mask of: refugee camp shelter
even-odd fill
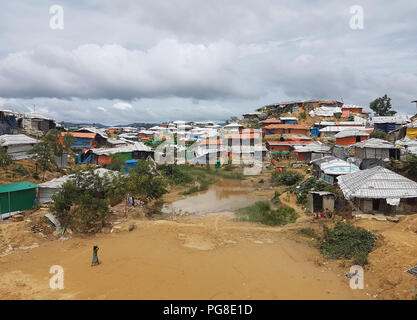
[[[330,212],[334,212],[335,197],[334,193],[323,191],[310,191],[308,197],[308,209],[310,213],[312,213],[324,211],[328,210]]]
[[[294,134],[307,135],[309,131],[309,130],[308,126],[304,125],[294,124],[270,124],[272,125],[265,126],[263,129],[263,133],[267,135],[278,134]]]
[[[330,147],[326,145],[311,143],[313,144],[303,145],[293,145],[294,153],[298,156],[298,160],[303,161],[307,161],[307,162],[321,158],[331,155]]]
[[[72,146],[71,144],[71,148],[78,149],[83,149],[88,148],[86,149],[94,148],[96,145],[96,135],[97,134],[88,132],[89,133],[79,132],[63,132],[61,133],[60,142],[62,145],[63,141],[63,137],[66,135],[70,135],[74,137],[74,140]]]
[[[297,124],[298,120],[297,117],[280,117],[280,120],[282,124]]]
[[[379,130],[387,133],[398,129],[410,122],[411,117],[407,115],[396,115],[394,116],[382,116],[374,117],[372,120],[375,130]]]
[[[106,133],[102,130],[97,128],[91,127],[85,127],[78,129],[77,132],[84,133],[92,133],[96,134],[95,139],[95,141],[97,145],[102,146],[106,145],[108,137]]]
[[[380,212],[389,214],[394,213],[417,213],[417,183],[409,179],[380,166],[373,168],[338,177],[338,184],[342,191],[346,199],[352,201],[353,204],[363,212],[367,213]]]
[[[361,159],[379,159],[383,160],[388,159],[400,159],[400,150],[393,144],[385,140],[374,138],[372,138],[355,144],[353,145],[355,149],[355,157]]]
[[[349,146],[354,144],[365,140],[369,138],[369,134],[365,132],[358,129],[348,129],[340,132],[335,135],[337,145],[342,145]]]
[[[15,134],[17,133],[19,128],[18,125],[16,118],[16,114],[11,111],[7,110],[0,110],[0,135],[7,134]]]
[[[69,181],[74,175],[68,175],[64,176],[39,184],[39,201],[41,204],[48,203],[53,203],[52,196],[60,191],[65,182]],[[94,173],[102,177],[107,174],[110,178],[115,175],[119,174],[118,172],[110,170],[103,168],[98,168],[94,170]]]
[[[342,117],[348,117],[354,114],[362,114],[363,110],[363,107],[361,106],[350,104],[344,104],[342,107]]]
[[[39,114],[31,113],[29,114],[25,114],[20,118],[18,119],[18,123],[20,127],[30,134],[36,135],[40,132],[44,132],[56,128],[56,124],[54,120]]]
[[[336,183],[336,178],[341,175],[347,175],[360,170],[358,166],[350,162],[345,161],[332,156],[327,156],[322,158],[311,161],[313,165],[313,175],[317,178],[322,180],[327,183],[332,184]]]
[[[12,156],[14,160],[20,160],[30,158],[33,156],[27,153],[27,152],[33,148],[35,144],[37,144],[39,140],[34,139],[23,134],[18,134],[14,135],[0,135],[0,146],[6,148],[8,154]]]
[[[0,185],[0,213],[6,213],[10,212],[27,210],[31,209],[34,205],[34,201],[36,196],[38,185],[28,182],[19,182],[17,183],[6,184]]]
[[[314,141],[309,140],[301,141],[287,140],[283,140],[285,141],[266,141],[266,146],[267,150],[271,152],[273,154],[286,154],[292,151],[293,151],[295,146],[304,146],[315,143],[314,142]]]
[[[140,159],[144,160],[150,156],[153,158],[154,154],[151,148],[147,146],[141,142],[136,142],[126,146],[115,148],[99,148],[91,150],[92,155],[91,162],[98,165],[110,164],[115,160],[113,159],[118,159],[124,162],[127,160],[136,160]]]

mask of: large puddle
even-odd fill
[[[213,185],[206,191],[198,193],[188,196],[184,199],[179,200],[169,204],[165,204],[162,210],[164,214],[180,213],[185,214],[190,214],[198,216],[203,216],[210,213],[229,212],[251,205],[260,199],[250,196],[250,195],[254,188],[240,186],[239,182],[234,182],[223,180]]]

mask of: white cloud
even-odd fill
[[[114,107],[119,110],[123,110],[124,111],[133,109],[132,105],[128,103],[124,102],[119,102],[115,104],[114,103]]]

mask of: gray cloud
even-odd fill
[[[39,1],[36,5],[29,1],[12,2],[0,5],[0,39],[3,45],[0,51],[0,105],[26,108],[33,104],[63,120],[92,121],[110,123],[128,121],[154,121],[181,118],[189,120],[222,119],[249,111],[263,104],[290,99],[329,98],[342,99],[348,103],[368,105],[371,100],[386,93],[392,97],[394,107],[402,113],[415,113],[414,107],[409,102],[417,98],[417,22],[414,15],[417,3],[411,0],[383,2],[375,0],[361,1],[365,11],[365,29],[354,31],[349,28],[350,4],[340,1],[315,1],[297,0],[284,4],[272,0],[250,1],[200,1],[190,0],[176,1],[90,0],[86,2],[61,1],[65,11],[65,29],[60,31],[49,30],[49,7],[52,1]],[[133,108],[116,108],[127,104]]]

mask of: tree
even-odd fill
[[[403,166],[403,170],[407,177],[415,181],[417,181],[417,155],[411,154],[409,154],[404,162]]]
[[[13,160],[12,156],[8,154],[6,148],[2,147],[0,147],[0,166],[1,168],[5,168],[10,165],[13,161]]]
[[[57,130],[54,129],[49,131],[41,138],[41,142],[37,143],[28,153],[37,155],[36,164],[44,174],[42,180],[44,180],[45,172],[48,170],[57,169],[58,167],[55,161],[55,156],[59,157],[63,155],[64,152],[71,152],[70,148],[73,143],[74,138],[70,135],[65,135],[63,138],[63,144],[59,142],[60,132]]]
[[[238,118],[239,117],[233,116],[228,120],[226,120],[226,124],[229,124],[237,122]]]
[[[391,98],[389,97],[385,94],[384,96],[376,99],[370,103],[370,107],[374,112],[376,116],[391,116],[396,114],[397,112],[393,110],[390,109],[392,109],[391,102]]]
[[[106,174],[101,176],[91,169],[87,171],[82,171],[75,173],[71,179],[64,183],[60,192],[52,196],[54,203],[51,209],[62,224],[76,232],[98,232],[104,226],[106,217],[109,211],[109,198],[113,192],[115,176]]]

